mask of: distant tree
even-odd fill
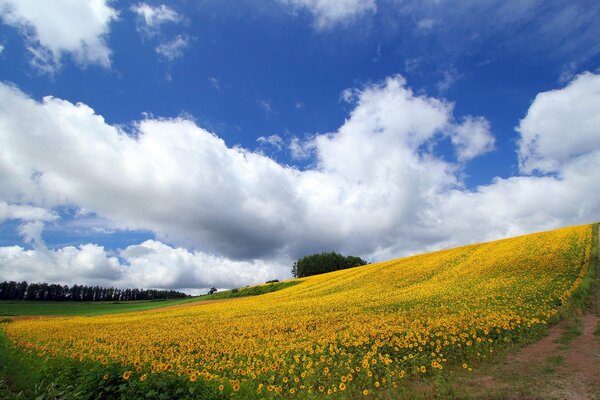
[[[217,292],[217,288],[216,287],[212,287],[208,292],[209,295],[213,294]]]
[[[74,285],[70,287],[65,285],[42,283],[35,283],[29,284],[25,281],[19,283],[12,281],[8,282],[0,282],[0,300],[42,300],[63,301],[67,300],[72,301],[108,301],[131,300],[148,300],[178,298],[189,297],[184,293],[173,290],[139,289],[125,289],[105,288],[97,286],[90,286]]]
[[[309,255],[301,258],[294,263],[292,267],[292,276],[299,278],[314,275],[350,268],[367,264],[367,262],[358,257],[352,256],[346,256],[333,252],[327,253],[323,252],[318,254]]]

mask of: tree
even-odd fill
[[[217,292],[217,288],[216,287],[212,287],[208,292],[209,295],[213,294]]]
[[[318,254],[309,255],[299,259],[292,265],[292,276],[299,278],[314,275],[350,268],[367,264],[367,262],[358,257],[352,256],[346,256],[333,252],[327,253],[323,252]]]

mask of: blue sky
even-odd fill
[[[167,2],[57,1],[50,7],[31,1],[0,0],[0,81],[0,124],[4,149],[0,156],[0,177],[6,181],[0,194],[0,278],[178,288],[194,292],[213,286],[232,287],[288,276],[292,260],[310,252],[335,250],[376,261],[429,250],[597,220],[600,216],[600,198],[589,193],[598,184],[589,173],[597,166],[600,152],[600,24],[600,5],[594,1],[520,1],[304,0]]]

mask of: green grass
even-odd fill
[[[576,337],[580,336],[582,332],[580,324],[581,325],[580,321],[574,320],[568,322],[563,331],[560,337],[557,342],[563,345],[566,345],[572,342]]]
[[[58,301],[16,301],[0,300],[0,320],[5,317],[18,316],[90,316],[107,314],[135,312],[182,304],[198,301],[228,299],[260,295],[280,290],[301,283],[300,279],[292,281],[278,282],[243,288],[229,290],[213,294],[181,299],[165,300],[132,301],[112,302],[80,302]]]
[[[563,356],[559,354],[559,355],[548,356],[545,360],[546,363],[551,365],[556,366],[564,365],[565,361],[564,356]]]
[[[599,277],[597,273],[598,267],[598,251],[599,229],[600,223],[595,223],[592,227],[592,245],[588,270],[586,275],[577,289],[573,293],[566,304],[563,304],[560,310],[560,319],[564,319],[571,320],[576,319],[577,316],[594,307],[594,302],[599,307],[593,296],[600,296],[600,290],[596,289],[598,285],[597,281]]]
[[[229,290],[220,292],[210,295],[201,296],[196,299],[200,300],[212,300],[229,299],[242,297],[255,296],[264,294],[284,289],[293,286],[302,282],[301,280],[289,280],[291,281],[278,282],[249,287]]]
[[[0,316],[89,316],[105,314],[131,312],[140,311],[198,301],[199,298],[188,298],[168,300],[133,301],[113,302],[85,302],[53,301],[28,301],[24,300],[18,301],[0,300]]]

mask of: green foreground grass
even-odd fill
[[[106,314],[142,311],[146,310],[198,301],[197,297],[187,298],[168,300],[133,301],[113,302],[85,302],[63,301],[32,301],[24,300],[18,301],[0,300],[0,316],[8,317],[13,316],[90,316]]]

